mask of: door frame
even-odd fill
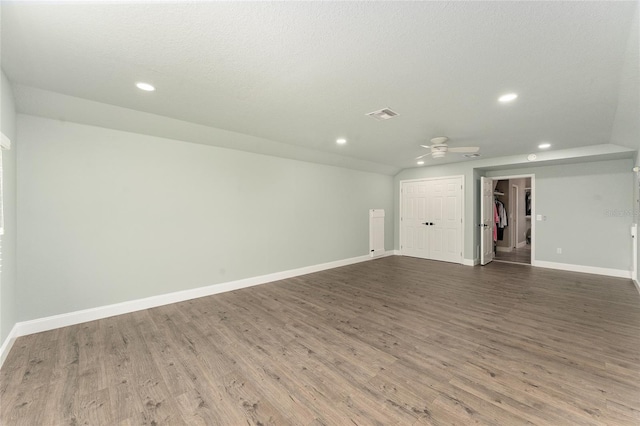
[[[514,249],[518,248],[518,244],[519,210],[519,197],[520,195],[518,186],[512,184],[510,190],[510,199],[511,218],[510,223],[514,223],[511,229],[511,236],[510,238],[511,248]],[[515,198],[513,195],[515,191]]]
[[[633,255],[632,262],[632,280],[634,280],[637,286],[638,278],[638,261],[637,263],[638,255],[638,223],[633,223],[631,227],[632,243],[632,257]],[[638,289],[640,290],[640,286]]]
[[[524,178],[531,178],[531,266],[538,266],[535,260],[535,244],[536,240],[535,236],[536,222],[536,196],[535,173],[529,174],[506,175],[496,176],[483,176],[495,181],[496,180],[504,180]]]
[[[403,255],[403,237],[402,233],[403,203],[403,193],[402,189],[404,183],[440,180],[444,179],[461,178],[461,229],[460,242],[461,256],[459,264],[465,264],[465,259],[464,255],[465,247],[465,232],[466,228],[465,207],[465,175],[451,175],[449,176],[442,176],[426,178],[421,178],[401,180],[399,182],[399,216],[398,220],[399,238],[399,244],[400,246],[399,255]]]
[[[480,178],[480,200],[478,207],[480,214],[480,221],[479,226],[480,230],[479,243],[478,263],[483,266],[493,261],[495,255],[494,234],[496,225],[495,220],[496,211],[495,208],[495,192],[493,179],[482,176]],[[487,204],[485,186],[489,183],[489,204]],[[485,247],[490,241],[491,251],[485,251]],[[491,210],[489,213],[485,210]],[[477,262],[474,259],[474,264]],[[486,216],[488,213],[489,217]]]

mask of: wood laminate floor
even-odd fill
[[[515,248],[510,252],[496,251],[494,260],[505,261],[527,264],[531,264],[531,245],[526,245],[520,248]]]
[[[456,425],[479,424],[506,425],[639,425],[640,417],[640,296],[630,280],[563,272],[502,263],[472,267],[394,256],[236,291],[18,338],[0,373],[0,424],[5,425],[355,425]]]

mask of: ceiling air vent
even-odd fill
[[[382,120],[386,120],[390,119],[399,115],[399,114],[388,108],[383,108],[383,109],[369,113],[365,114],[368,116],[372,117],[377,120],[381,121]]]

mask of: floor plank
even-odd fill
[[[640,417],[640,295],[630,280],[551,270],[506,263],[472,267],[394,256],[213,296],[183,302],[19,338],[0,371],[0,424],[185,425],[291,424],[310,425],[363,424],[397,425],[533,424],[638,425]]]

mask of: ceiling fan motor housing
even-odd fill
[[[446,144],[442,144],[440,145],[433,145],[431,146],[431,150],[432,158],[444,158],[448,150],[448,148]]]
[[[435,137],[431,139],[431,143],[434,145],[446,144],[449,139],[448,137],[444,136],[438,136],[440,137]]]

